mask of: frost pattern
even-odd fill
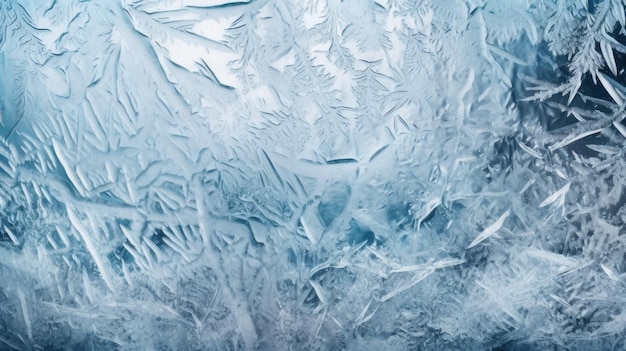
[[[310,0],[128,0],[104,1],[17,0],[0,2],[0,282],[0,349],[366,350],[625,349],[626,247],[625,142],[626,56],[625,1],[497,0]]]

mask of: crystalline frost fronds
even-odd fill
[[[624,346],[623,284],[626,216],[624,180],[626,169],[624,1],[618,0],[589,1],[408,1],[294,1],[270,0],[248,1],[15,1],[0,4],[0,282],[0,348],[17,349],[310,349],[321,350],[360,349],[604,349]]]

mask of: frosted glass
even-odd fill
[[[91,0],[8,0],[0,2],[0,350],[620,350],[626,348],[626,147],[626,39],[625,0]]]

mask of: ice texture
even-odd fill
[[[626,348],[626,39],[625,0],[0,0],[0,350],[621,350]]]

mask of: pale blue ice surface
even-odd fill
[[[620,350],[625,348],[626,314],[626,230],[625,79],[626,43],[624,1],[512,0],[256,0],[232,2],[228,0],[5,0],[0,5],[0,350]]]

